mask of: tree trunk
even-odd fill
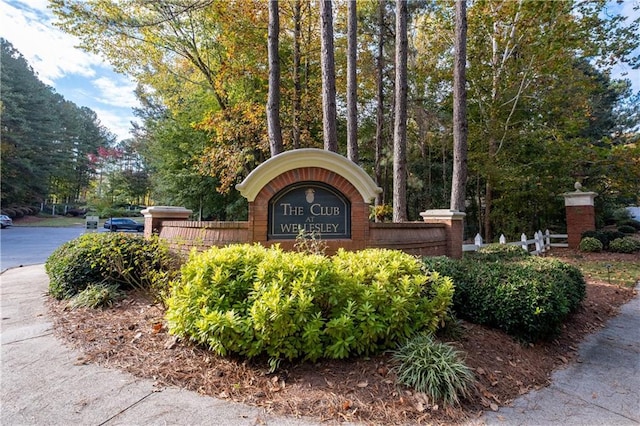
[[[278,0],[269,0],[268,50],[269,72],[269,80],[267,110],[267,115],[268,133],[270,146],[271,156],[275,156],[283,151],[283,146],[280,119],[280,79],[279,44],[279,25]]]
[[[491,214],[493,194],[493,187],[491,181],[491,177],[488,175],[487,180],[485,187],[485,193],[484,224],[484,241],[487,243],[491,243],[493,238],[492,234],[493,232],[491,220]]]
[[[323,119],[323,131],[324,149],[333,152],[338,152],[337,139],[337,131],[336,94],[335,71],[334,53],[333,30],[332,5],[332,0],[320,0],[320,6],[321,28],[321,53],[322,87]]]
[[[292,140],[293,148],[296,149],[300,148],[300,124],[301,102],[302,90],[300,72],[301,65],[300,61],[301,55],[300,51],[301,37],[301,0],[296,0],[294,4],[294,25],[293,56],[293,83],[294,87],[292,119]]]
[[[394,154],[393,167],[394,171],[393,188],[393,222],[402,222],[407,220],[407,203],[406,199],[407,171],[406,146],[407,130],[406,126],[407,118],[407,60],[408,36],[407,31],[408,9],[406,0],[396,0],[396,22],[395,75],[395,109],[394,136]]]
[[[357,64],[357,7],[356,0],[349,0],[348,5],[348,27],[347,36],[348,42],[347,65],[347,157],[356,164],[359,162],[358,143],[357,103],[357,78],[356,74]]]
[[[377,99],[376,116],[375,154],[375,173],[376,183],[382,187],[382,161],[383,141],[384,119],[384,92],[383,88],[384,52],[384,10],[385,0],[379,0],[378,7],[378,25],[379,33],[377,47],[376,76]],[[376,199],[376,205],[382,204],[383,200],[383,194],[379,194]]]
[[[466,86],[466,36],[467,30],[466,7],[466,0],[457,0],[455,10],[454,82],[453,93],[453,142],[454,146],[453,161],[452,191],[450,202],[450,210],[464,211],[465,207],[467,172],[467,139],[468,127],[466,111],[466,101],[467,97]]]

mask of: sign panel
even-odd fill
[[[97,216],[86,216],[86,220],[85,227],[88,230],[97,230],[98,228],[99,217]]]
[[[284,188],[269,201],[268,234],[268,239],[294,239],[301,233],[309,234],[313,233],[321,239],[351,239],[351,206],[349,200],[341,193],[334,188],[321,182],[299,182]]]

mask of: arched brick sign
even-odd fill
[[[301,149],[286,152],[272,158],[255,169],[237,188],[249,201],[249,227],[253,241],[268,245],[275,243],[281,244],[285,248],[290,248],[300,230],[308,232],[316,230],[329,245],[331,252],[340,247],[348,249],[365,248],[369,235],[368,213],[370,203],[381,190],[360,167],[339,154],[317,149]]]

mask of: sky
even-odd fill
[[[75,47],[79,43],[76,38],[57,29],[52,23],[55,19],[47,7],[48,0],[0,0],[0,36],[9,41],[26,59],[42,82],[52,87],[67,100],[73,102],[80,107],[87,107],[96,112],[101,124],[121,140],[130,138],[131,121],[136,121],[132,108],[140,106],[134,94],[135,82],[123,75],[115,73],[109,65],[97,56],[85,52]],[[632,83],[634,92],[640,91],[640,70],[632,70],[627,64],[615,68],[612,77],[617,78],[628,78]],[[619,5],[612,1],[610,6],[615,10],[619,8],[623,14],[631,19],[640,14],[632,8],[640,0],[626,0]]]
[[[52,23],[55,19],[51,11],[47,9],[48,0],[36,0],[16,1],[0,0],[0,36],[9,41],[25,58],[36,73],[40,81],[54,88],[56,92],[79,107],[88,107],[96,113],[101,125],[117,136],[118,141],[131,137],[130,130],[132,121],[137,121],[133,114],[133,108],[140,106],[134,94],[135,83],[125,76],[114,72],[111,66],[100,58],[75,47],[79,43],[77,39],[56,28]]]

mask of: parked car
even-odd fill
[[[137,232],[144,232],[144,225],[130,218],[112,218],[107,220],[106,220],[103,226],[105,229],[109,229],[110,231],[127,230],[134,230]]]
[[[4,229],[5,228],[13,225],[12,219],[9,216],[5,215],[0,215],[0,228]]]

